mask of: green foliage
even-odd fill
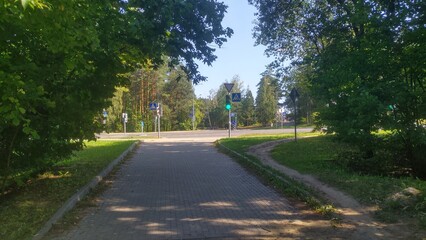
[[[333,136],[320,136],[301,139],[296,143],[292,142],[282,144],[276,147],[272,152],[272,156],[277,162],[294,169],[302,173],[314,175],[324,182],[333,186],[337,187],[353,196],[359,201],[368,205],[378,205],[381,209],[377,212],[381,219],[385,218],[389,220],[394,219],[405,219],[403,217],[410,217],[415,216],[420,223],[424,221],[425,209],[424,197],[426,190],[426,182],[415,178],[404,176],[393,177],[380,174],[384,171],[380,171],[378,175],[374,175],[374,171],[378,171],[378,167],[374,165],[385,166],[377,159],[367,159],[362,161],[369,161],[371,162],[353,161],[350,163],[355,164],[363,170],[362,174],[358,171],[342,166],[341,163],[348,161],[353,158],[362,158],[358,151],[356,146],[340,142]],[[417,189],[422,193],[407,206],[403,208],[399,207],[395,208],[400,203],[388,200],[394,195],[410,187]],[[371,161],[377,161],[372,165]],[[370,166],[372,169],[365,169]],[[339,159],[342,157],[346,159]]]
[[[254,98],[250,89],[247,89],[243,95],[242,94],[241,107],[240,120],[244,125],[245,126],[250,126],[256,123],[255,103],[255,102]]]
[[[228,111],[225,107],[226,99],[227,94],[228,96],[228,91],[222,83],[217,91],[212,90],[209,99],[205,99],[206,114],[205,125],[210,128],[227,128],[228,124]],[[242,86],[243,84],[241,80],[238,75],[234,75],[231,81],[226,81],[234,84],[232,91],[233,93],[242,92]],[[231,113],[237,113],[238,122],[240,121],[241,111],[241,103],[235,103],[231,102],[232,107],[231,108]]]
[[[36,165],[42,168],[82,147],[84,139],[94,139],[94,132],[102,130],[102,108],[107,108],[117,86],[126,84],[126,74],[139,66],[160,66],[164,61],[163,55],[170,56],[170,65],[176,65],[180,59],[186,64],[182,67],[194,84],[206,79],[198,74],[195,58],[209,65],[216,59],[212,45],[221,46],[232,33],[231,29],[222,27],[221,22],[226,11],[226,5],[215,0],[209,1],[87,1],[79,0],[73,1],[57,0],[51,1],[33,0],[23,1],[4,1],[0,6],[0,118],[0,176],[4,182],[15,169],[31,168]]]
[[[297,100],[297,122],[309,124],[313,124],[313,113],[317,108],[312,92],[311,88],[312,86],[310,81],[314,73],[313,72],[312,66],[306,65],[300,65],[289,71],[289,73],[282,78],[283,92],[286,99],[284,102],[284,106],[287,111],[287,115],[290,119],[294,119],[294,104],[290,97],[291,89],[296,88],[300,96]]]
[[[408,160],[413,170],[423,169],[425,159],[415,154],[417,150],[424,146],[426,139],[425,128],[421,124],[426,112],[425,102],[426,97],[425,54],[425,5],[418,1],[403,0],[387,2],[377,0],[373,1],[297,1],[281,0],[265,1],[251,0],[250,2],[259,9],[258,22],[255,33],[258,42],[267,45],[267,53],[277,57],[277,61],[272,66],[279,68],[279,63],[287,59],[293,60],[294,69],[299,71],[302,66],[308,81],[307,87],[319,106],[318,118],[321,124],[327,127],[328,132],[334,132],[342,139],[356,144],[367,158],[372,158],[379,145],[375,145],[375,139],[371,132],[381,129],[394,131],[395,143],[399,143],[397,154]],[[425,177],[426,173],[417,171],[418,176]],[[294,72],[287,76],[292,77]]]
[[[258,90],[256,100],[256,111],[257,119],[263,126],[267,126],[273,123],[275,119],[275,115],[277,110],[277,97],[276,87],[275,82],[276,84],[276,80],[270,76],[266,75],[261,80],[258,85]]]
[[[165,84],[162,90],[162,104],[168,108],[167,112],[162,119],[167,122],[164,124],[170,124],[170,130],[188,130],[192,129],[192,119],[190,115],[192,115],[192,105],[195,100],[195,96],[193,87],[182,70],[178,69],[171,72],[168,79]]]

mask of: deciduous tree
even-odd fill
[[[391,130],[396,144],[392,150],[408,162],[414,171],[425,169],[426,159],[415,153],[426,145],[425,129],[419,124],[425,118],[426,78],[424,73],[426,68],[425,57],[425,12],[426,5],[421,1],[402,0],[392,1],[373,0],[369,1],[354,1],[332,0],[327,1],[285,0],[274,0],[268,1],[248,0],[259,9],[256,31],[257,43],[267,45],[267,53],[277,57],[276,67],[285,59],[291,59],[295,65],[312,65],[313,73],[310,80],[316,100],[322,107],[320,111],[320,120],[327,126],[329,131],[335,132],[342,138],[358,144],[366,158],[374,157],[377,146],[372,132],[381,128]],[[426,177],[426,172],[417,173]]]
[[[126,84],[127,74],[137,67],[150,65],[161,66],[164,55],[171,57],[171,65],[182,63],[187,74],[194,83],[205,80],[198,72],[194,58],[210,65],[215,59],[214,51],[216,46],[221,46],[232,33],[231,29],[222,27],[221,22],[226,11],[226,5],[216,0],[197,0],[125,1],[117,0],[99,1],[33,0],[23,1],[5,0],[0,5],[0,173],[3,179],[13,169],[40,164],[68,155],[74,150],[81,148],[85,139],[93,139],[95,131],[100,130],[102,109],[108,106],[117,85]]]

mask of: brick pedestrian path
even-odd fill
[[[329,222],[310,214],[303,213],[289,205],[288,201],[266,186],[228,157],[218,152],[211,143],[193,142],[146,142],[141,145],[133,156],[122,167],[111,188],[103,193],[100,206],[81,221],[77,226],[59,239],[115,239],[119,240],[138,239],[270,239],[292,238],[303,239],[315,236],[311,229],[319,229],[328,233]]]

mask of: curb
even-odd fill
[[[77,203],[81,200],[94,188],[101,182],[103,178],[109,174],[115,166],[123,160],[141,141],[137,141],[134,143],[118,157],[114,160],[103,170],[96,176],[86,185],[83,187],[76,193],[66,201],[62,207],[58,210],[56,212],[45,224],[33,237],[32,240],[40,240],[49,232],[53,225],[59,221],[65,214],[65,213],[74,208]]]
[[[216,141],[220,148],[224,149],[227,151],[241,158],[260,169],[269,175],[274,177],[274,178],[278,179],[287,185],[290,186],[294,185],[291,181],[292,180],[293,181],[303,185],[303,186],[310,187],[310,186],[296,179],[290,177],[283,173],[282,174],[286,176],[290,179],[291,179],[290,181],[286,179],[274,172],[272,167],[269,167],[257,162],[253,161],[246,156],[239,153],[225,146],[219,141]],[[296,187],[297,191],[304,196],[309,196],[310,200],[321,205],[323,204],[323,201],[322,201],[312,194],[302,188]],[[306,202],[306,199],[302,199],[299,197],[297,197],[301,200]],[[273,169],[277,172],[278,170]]]

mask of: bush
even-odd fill
[[[424,143],[422,144],[420,144],[415,147],[414,154],[412,162],[412,167],[413,171],[416,175],[417,176],[423,179],[426,179],[426,144]]]
[[[373,157],[367,156],[361,152],[354,150],[345,151],[338,154],[335,160],[336,163],[346,169],[355,172],[363,174],[374,175],[389,175],[393,171],[394,165],[393,159],[390,153],[385,151],[380,151],[379,153],[375,153]]]

